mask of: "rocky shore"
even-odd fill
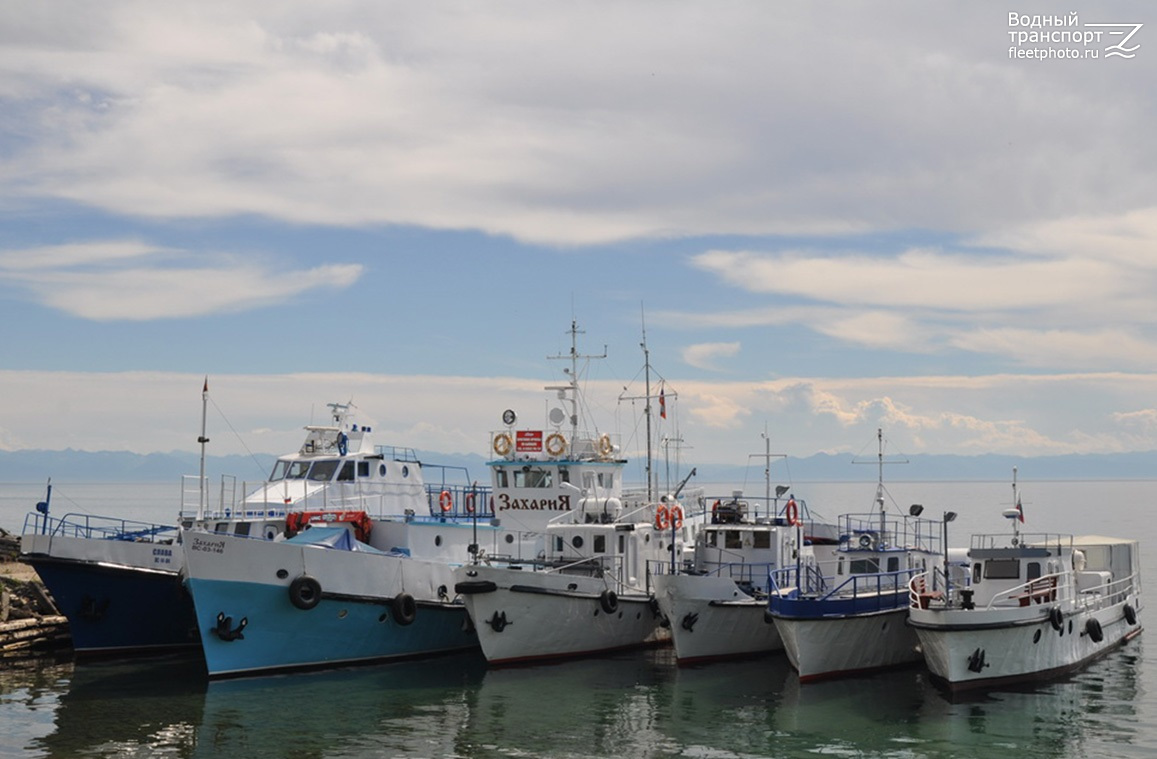
[[[70,637],[66,619],[60,613],[32,567],[19,561],[18,540],[5,533],[0,538],[0,662],[54,654],[70,648]]]

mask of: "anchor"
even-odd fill
[[[80,616],[84,619],[92,621],[98,621],[102,620],[107,610],[111,600],[107,598],[98,602],[86,594],[81,602]]]
[[[500,633],[509,625],[514,623],[508,621],[504,611],[500,613],[496,610],[487,623],[495,632]]]
[[[982,649],[978,648],[968,657],[968,670],[974,672],[979,673],[988,666],[985,661],[985,653]]]
[[[248,623],[247,617],[243,617],[236,628],[232,630],[232,617],[228,617],[221,611],[217,616],[216,621],[216,625],[211,631],[221,640],[227,642],[231,642],[235,640],[244,639],[243,632]]]
[[[693,632],[693,628],[699,617],[698,613],[688,613],[683,619],[681,623],[681,627],[688,632]]]

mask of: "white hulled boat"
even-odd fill
[[[550,416],[554,431],[514,429],[515,415],[508,411],[504,420],[509,427],[492,435],[492,449],[498,458],[489,462],[498,515],[510,504],[568,503],[546,523],[540,548],[534,555],[480,554],[469,564],[455,569],[455,590],[461,594],[476,628],[483,652],[490,663],[507,663],[578,656],[640,646],[667,638],[660,613],[648,586],[648,562],[680,560],[688,533],[683,505],[672,495],[652,504],[643,493],[633,495],[622,488],[625,462],[609,434],[579,430],[580,403],[577,352],[572,342],[569,384],[557,389],[561,400],[571,405],[570,415],[557,408]],[[570,430],[562,429],[569,417]]]
[[[1018,528],[1024,517],[1014,475],[1014,507],[1003,512],[1013,525],[1012,535],[972,535],[963,571],[934,567],[910,581],[910,624],[918,636],[928,668],[935,678],[952,690],[983,688],[1049,678],[1077,669],[1141,634],[1139,546],[1138,541],[1106,537],[1022,533]]]
[[[813,520],[803,499],[798,500],[781,485],[772,497],[769,484],[766,498],[745,498],[740,490],[726,498],[712,499],[710,524],[703,525],[696,534],[692,559],[671,573],[667,561],[652,566],[652,586],[661,612],[670,623],[670,631],[678,663],[683,664],[783,650],[782,640],[767,612],[770,573],[795,563],[799,548],[811,545],[816,552],[832,554],[838,542],[836,526]]]
[[[825,561],[806,551],[797,566],[773,572],[769,609],[789,659],[802,682],[845,676],[918,662],[920,658],[915,632],[906,623],[908,612],[908,585],[911,578],[935,565],[941,555],[941,523],[918,518],[923,508],[914,504],[908,515],[892,516],[886,512],[882,477],[883,435],[879,432],[881,473],[875,497],[876,513],[840,515],[839,542],[834,558]]]

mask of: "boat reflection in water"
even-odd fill
[[[604,658],[530,667],[489,670],[478,652],[419,661],[287,676],[206,682],[196,657],[164,663],[132,661],[82,666],[53,665],[0,675],[0,722],[23,733],[0,736],[0,755],[241,757],[480,756],[602,757],[863,755],[868,756],[981,757],[1018,755],[1024,757],[1153,756],[1157,735],[1144,716],[1147,700],[1139,684],[1141,646],[1132,646],[1111,654],[1070,679],[1043,684],[1032,690],[968,694],[968,701],[951,701],[919,668],[887,672],[870,677],[801,685],[785,656],[677,668],[672,648],[626,653]],[[12,717],[25,707],[22,723]]]

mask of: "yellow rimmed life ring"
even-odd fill
[[[602,434],[598,441],[598,451],[601,456],[605,457],[609,456],[613,452],[614,446],[608,434]]]
[[[496,454],[500,456],[505,456],[509,454],[512,448],[512,440],[509,434],[505,433],[501,433],[495,436],[493,444],[493,449]]]
[[[553,433],[546,438],[545,447],[548,454],[552,456],[558,456],[564,453],[567,446],[565,438],[560,433]]]

